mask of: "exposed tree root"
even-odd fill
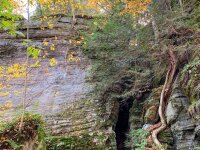
[[[171,93],[171,88],[176,77],[178,69],[178,60],[173,50],[171,48],[169,51],[169,55],[170,65],[167,73],[165,82],[163,86],[160,98],[160,103],[158,112],[159,114],[161,124],[157,127],[158,128],[153,129],[152,133],[152,137],[153,141],[157,147],[161,150],[165,150],[165,149],[158,139],[157,136],[157,135],[167,127],[167,125],[165,117],[165,112],[166,106],[168,102],[169,97]]]
[[[147,128],[147,131],[151,132],[155,129],[161,126],[161,122],[158,123]],[[149,135],[147,138],[147,143],[149,143],[149,145],[152,145],[153,141],[152,139],[152,135]],[[145,150],[153,150],[152,146],[148,147],[149,146],[145,147]]]
[[[161,126],[161,122],[158,123],[153,125],[148,128],[147,131],[151,132],[155,129]]]

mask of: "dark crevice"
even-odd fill
[[[133,98],[131,97],[121,103],[119,108],[118,119],[115,129],[116,136],[117,150],[127,150],[129,149],[125,147],[125,143],[124,142],[126,141],[127,137],[128,136],[126,136],[129,130],[129,111],[132,106],[133,102]]]

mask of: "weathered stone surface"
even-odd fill
[[[1,39],[0,44],[0,55],[1,59],[3,57],[13,57],[13,55],[15,55],[19,48],[20,47],[22,46],[17,42],[13,42],[15,41]]]
[[[27,83],[27,89],[26,110],[36,112],[40,114],[44,117],[46,123],[45,124],[46,131],[53,135],[65,137],[69,139],[69,143],[75,137],[81,141],[80,143],[75,143],[76,145],[91,146],[86,144],[84,145],[81,140],[86,140],[82,137],[86,132],[90,137],[92,142],[97,145],[97,147],[104,145],[110,149],[116,149],[115,133],[112,125],[116,123],[118,115],[119,103],[111,103],[107,105],[111,111],[106,111],[107,118],[99,118],[101,108],[101,104],[89,97],[92,86],[89,82],[88,84],[86,77],[90,68],[90,61],[82,54],[79,30],[87,30],[87,23],[83,18],[78,18],[77,23],[72,31],[71,23],[65,23],[66,18],[60,19],[63,21],[56,21],[52,30],[48,27],[46,22],[37,21],[31,21],[30,26],[30,37],[32,41],[31,43],[41,50],[40,57],[39,55],[40,66],[28,68],[29,72]],[[22,46],[22,42],[27,37],[13,37],[3,32],[0,36],[0,66],[10,66],[16,63],[24,64],[26,61],[26,46]],[[2,97],[0,99],[0,105],[5,103],[7,100],[11,100],[14,107],[14,110],[6,111],[3,117],[7,119],[12,119],[16,112],[19,114],[23,97],[25,78],[19,78],[17,79],[12,79],[9,81],[5,81],[4,83],[11,86],[6,90],[10,92],[8,96]],[[20,23],[20,31],[24,33],[26,32],[26,23]],[[55,58],[58,62],[55,66],[51,66],[49,62],[51,58]],[[30,57],[29,60],[29,65],[33,64],[37,61]],[[105,129],[101,126],[103,123],[108,124]],[[33,141],[27,143],[29,150]],[[72,55],[77,60],[70,60]],[[52,44],[55,48],[55,50],[51,50]],[[3,78],[0,78],[0,82],[3,82]],[[116,122],[107,123],[112,120]],[[84,141],[83,142],[88,143],[88,141]],[[88,147],[92,149],[94,147]]]
[[[28,84],[27,87],[28,88],[26,104],[26,109],[35,111],[43,115],[47,123],[47,129],[57,135],[76,135],[85,131],[89,132],[95,130],[97,117],[96,111],[96,107],[93,102],[88,99],[87,94],[91,90],[89,83],[87,83],[85,78],[87,73],[87,71],[90,66],[89,60],[84,57],[79,47],[68,41],[77,36],[76,32],[71,32],[71,26],[64,23],[59,23],[55,24],[54,29],[48,29],[47,25],[44,30],[40,29],[40,26],[44,24],[37,20],[35,21],[31,21],[30,28],[30,37],[32,40],[32,44],[41,49],[41,53],[39,58],[41,67],[29,68]],[[25,64],[26,59],[26,47],[21,44],[24,39],[11,37],[5,33],[0,34],[0,66],[9,66],[15,63]],[[23,97],[24,85],[24,79],[13,79],[4,83],[12,85],[8,90],[11,93],[5,97],[1,97],[0,102],[2,104],[7,100],[11,100],[13,104],[16,108],[21,105],[21,101]],[[49,61],[51,58],[55,58],[59,63],[53,67],[50,66]],[[67,58],[71,53],[76,54],[77,61],[72,61]],[[36,61],[31,58],[29,60],[29,64],[32,64]],[[48,46],[43,45],[44,38],[48,42]],[[53,43],[55,47],[55,51],[50,50],[50,48]],[[22,24],[22,29],[25,29],[25,25]],[[49,53],[44,58],[45,53]],[[7,116],[12,116],[10,112]],[[16,91],[19,93],[16,96]],[[80,26],[76,26],[78,29]]]
[[[157,113],[158,107],[154,106],[152,106],[148,108],[145,114],[145,121],[147,122],[151,122],[149,123],[153,122],[156,122],[158,120],[158,116]]]
[[[37,20],[30,23],[30,37],[33,41],[33,44],[41,48],[40,63],[42,67],[30,68],[28,80],[28,87],[27,110],[33,110],[43,115],[46,121],[46,127],[49,132],[56,135],[79,135],[84,132],[91,134],[95,131],[102,131],[109,135],[115,136],[114,131],[119,118],[120,109],[127,109],[127,113],[123,114],[124,116],[129,115],[128,120],[129,123],[127,128],[134,129],[141,128],[144,123],[149,124],[154,124],[159,121],[157,112],[159,105],[160,94],[162,88],[161,84],[163,79],[162,76],[166,70],[165,66],[160,70],[156,70],[152,65],[151,59],[142,58],[130,62],[131,68],[137,64],[137,68],[129,72],[122,72],[118,78],[119,80],[113,82],[103,94],[102,98],[103,103],[97,100],[92,102],[87,95],[90,91],[91,87],[86,81],[87,70],[90,66],[89,60],[83,56],[79,46],[74,41],[78,35],[76,30],[72,31],[71,24],[71,17],[61,17],[53,19],[49,22],[55,25],[52,30],[46,23]],[[199,143],[199,137],[200,129],[199,124],[195,123],[187,114],[187,110],[189,106],[189,101],[177,86],[173,88],[173,93],[167,106],[166,112],[167,122],[170,127],[159,134],[159,138],[162,143],[167,144],[175,148],[169,147],[169,149],[186,150],[194,149]],[[7,66],[20,62],[21,64],[25,63],[26,55],[26,47],[21,45],[21,43],[25,37],[12,37],[5,33],[0,33],[0,65]],[[24,85],[24,79],[16,79],[5,83],[13,85],[9,88],[10,94],[0,99],[0,104],[2,104],[7,100],[11,100],[13,105],[17,107],[21,105],[21,101],[23,97]],[[75,29],[80,30],[87,30],[84,19],[78,19]],[[49,59],[54,58],[59,62],[55,67],[49,66]],[[75,56],[80,61],[71,61],[66,58],[73,52]],[[26,23],[22,23],[20,28],[24,34],[26,30]],[[53,43],[55,46],[55,51],[49,50]],[[44,47],[43,40],[48,41],[48,46]],[[109,143],[115,142],[114,138],[105,142]],[[153,84],[161,87],[152,89]],[[36,62],[30,58],[29,64]],[[114,43],[107,43],[112,47]],[[128,103],[128,98],[133,104]],[[158,64],[154,63],[155,67],[157,68]],[[44,59],[44,54],[48,52]],[[20,93],[16,96],[16,91]],[[130,109],[128,105],[133,105]],[[7,115],[11,116],[10,111]],[[98,115],[103,116],[100,119]],[[124,130],[122,135],[125,135]],[[159,73],[153,73],[154,71]],[[122,127],[124,122],[122,121]]]
[[[138,101],[134,101],[133,104],[132,108],[130,110],[130,117],[129,119],[130,129],[137,129],[141,127],[142,127],[143,121],[142,113],[142,109],[143,105]]]
[[[157,114],[158,110],[160,97],[161,87],[153,89],[149,97],[145,102],[144,108],[146,108],[144,116],[144,119],[145,123],[154,124],[158,121],[158,112]]]
[[[167,123],[170,125],[171,125],[171,130],[173,135],[174,143],[174,149],[181,150],[192,150],[197,146],[199,142],[196,136],[195,135],[195,130],[196,126],[194,122],[189,116],[187,112],[187,110],[189,106],[189,102],[188,98],[184,96],[178,85],[175,84],[169,103],[166,110]]]
[[[174,122],[178,116],[181,111],[184,111],[184,113],[187,113],[187,109],[189,106],[189,102],[187,98],[182,94],[180,90],[174,89],[177,91],[172,95],[166,110],[167,123],[170,124]]]

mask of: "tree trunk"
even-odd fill
[[[29,60],[28,51],[27,53],[26,62],[26,66],[25,73],[26,75],[25,76],[24,91],[24,95],[22,99],[22,108],[21,119],[19,127],[19,132],[20,132],[22,131],[24,118],[26,106],[27,92],[27,85],[28,69],[28,64]],[[27,12],[28,16],[27,20],[28,18],[27,27],[27,40],[29,40],[29,28],[30,16],[29,9],[30,5],[30,1],[28,0],[27,7]]]
[[[165,113],[166,107],[168,103],[169,98],[171,94],[171,89],[174,82],[176,78],[178,71],[178,60],[173,50],[171,49],[170,48],[169,53],[170,65],[167,73],[165,82],[163,86],[160,98],[160,103],[158,112],[159,114],[161,125],[159,127],[152,131],[152,135],[153,141],[160,150],[165,150],[165,149],[158,139],[157,136],[157,135],[167,127],[167,125],[165,117]]]
[[[158,25],[157,27],[156,21],[154,17],[154,15],[152,15],[152,26],[154,33],[154,37],[156,45],[157,44],[159,44],[159,32]]]

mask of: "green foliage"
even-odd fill
[[[43,121],[40,115],[38,114],[27,113],[29,112],[25,113],[23,128],[22,127],[22,132],[19,132],[20,117],[18,117],[14,118],[11,122],[4,122],[0,124],[0,149],[7,149],[11,148],[18,149],[22,147],[25,141],[27,141],[36,137],[37,133],[40,133],[39,136],[40,137],[41,133],[40,128],[38,128],[43,126]]]
[[[185,22],[186,25],[195,29],[199,29],[200,27],[200,10],[196,11],[193,15],[192,13],[191,17],[188,18]]]
[[[41,115],[33,113],[26,112],[25,115],[25,123],[37,125],[42,125],[43,123],[43,119],[42,121]],[[14,117],[16,118],[13,118],[11,122],[4,122],[0,123],[0,133],[2,133],[6,130],[8,130],[13,127],[17,128],[14,126],[18,124],[20,119],[19,117]]]
[[[191,61],[186,65],[184,67],[182,72],[181,73],[181,78],[184,82],[185,78],[186,77],[184,76],[189,75],[189,78],[183,88],[185,91],[185,92],[190,99],[192,104],[195,104],[196,102],[200,97],[200,87],[199,83],[200,79],[200,74],[199,70],[200,64],[200,60],[196,59],[196,60]]]
[[[29,57],[32,56],[33,56],[34,59],[37,59],[39,55],[40,51],[41,50],[37,49],[33,44],[31,47],[30,45],[27,49],[27,52]]]
[[[30,58],[31,55],[34,59],[38,59],[39,55],[41,51],[41,50],[36,47],[37,46],[30,44],[33,42],[30,40],[25,40],[22,42],[22,46],[27,46],[27,54]]]
[[[149,134],[151,134],[146,130],[142,129],[139,129],[135,130],[131,130],[129,134],[128,133],[128,138],[129,140],[125,143],[127,148],[128,147],[129,147],[134,150],[144,150],[146,145],[147,145],[147,140],[146,140]]]
[[[5,140],[4,142],[9,144],[11,147],[12,148],[15,150],[19,149],[24,145],[18,145],[15,141],[11,140]]]
[[[200,65],[200,60],[195,60],[191,62],[184,67],[183,72],[189,71],[187,72],[194,74],[198,74],[198,71],[197,70]]]
[[[146,45],[150,45],[149,39],[151,39],[152,31],[150,26],[146,27],[142,26],[136,30],[136,25],[137,21],[132,16],[128,15],[113,15],[108,17],[99,17],[94,19],[89,31],[84,35],[85,42],[83,46],[84,48],[84,54],[90,58],[92,62],[92,67],[90,70],[89,82],[90,80],[94,86],[94,90],[91,92],[94,99],[98,99],[102,109],[97,110],[100,117],[101,117],[105,114],[107,106],[104,105],[109,101],[118,100],[124,99],[133,95],[135,96],[135,89],[133,89],[134,84],[138,85],[137,78],[139,82],[144,82],[144,86],[146,84],[146,80],[144,79],[149,73],[149,69],[145,65],[150,62],[147,56],[148,52],[144,50],[149,46],[144,46],[140,44],[137,44],[137,42],[142,43]],[[109,121],[105,122],[107,123],[103,123],[99,126],[107,126]],[[112,87],[117,83],[116,89]],[[140,31],[140,34],[136,34]],[[143,66],[139,65],[143,63]],[[148,77],[148,81],[149,79],[152,77]]]
[[[198,84],[197,84],[200,79],[200,74],[198,69],[200,66],[200,60],[194,60],[192,61],[186,65],[183,69],[183,73],[187,72],[191,75],[193,82],[190,82],[190,87],[194,87],[193,86],[196,88],[192,91],[193,95],[199,93],[199,88]],[[196,80],[196,83],[195,82]]]
[[[45,132],[45,130],[43,126],[39,126],[37,130],[37,134],[38,138],[37,140],[41,145],[41,150],[46,150],[46,144],[45,137],[47,136]]]
[[[85,42],[83,46],[85,55],[92,59],[93,63],[92,69],[90,70],[92,75],[90,78],[94,82],[96,81],[100,83],[100,82],[104,82],[107,84],[102,84],[97,86],[98,88],[103,89],[105,89],[100,86],[108,85],[108,84],[113,78],[119,70],[124,69],[124,66],[128,64],[127,57],[124,57],[129,55],[131,51],[128,50],[129,41],[132,35],[132,19],[129,15],[120,16],[115,15],[109,18],[104,17],[99,17],[95,19],[94,20],[92,24],[91,29],[89,32],[85,33]],[[98,91],[100,90],[96,90],[94,91]]]
[[[135,32],[137,32],[135,40],[137,41],[138,49],[145,51],[149,51],[152,45],[151,46],[152,42],[150,42],[154,40],[154,34],[151,26],[149,25],[145,26],[141,25],[138,25],[136,28],[137,31]]]
[[[17,24],[16,26],[15,21],[19,19],[20,17],[14,14],[13,13],[13,8],[9,1],[7,0],[1,0],[0,3],[0,30],[4,30],[8,31],[11,35],[16,35],[16,30]]]
[[[84,133],[78,136],[71,136],[67,137],[61,136],[52,136],[46,137],[46,141],[47,147],[48,150],[59,150],[63,149],[68,150],[76,149],[87,150],[92,150],[96,149],[97,150],[111,150],[115,148],[111,147],[114,145],[105,145],[105,141],[109,138],[108,137],[107,135],[102,133],[103,132],[96,132],[91,134],[85,133]]]
[[[200,147],[195,147],[194,150],[200,150]]]
[[[185,25],[191,28],[198,30],[200,29],[200,1],[196,1],[193,5],[193,3],[190,4],[188,3],[189,6],[187,7],[191,7],[191,11],[192,10],[190,14],[188,14],[188,17],[184,20],[183,20],[185,23]]]
[[[193,98],[191,98],[191,105],[193,105],[193,106],[197,104],[198,100],[199,99]]]
[[[87,33],[85,39],[84,47],[85,51],[84,52],[88,55],[94,55],[92,56],[99,55],[96,57],[103,57],[104,54],[109,51],[115,50],[115,51],[124,49],[127,46],[131,36],[132,26],[132,20],[130,16],[126,15],[124,16],[113,16],[108,19],[109,18],[96,18],[93,23],[91,29],[90,33]]]
[[[109,145],[105,145],[106,141],[110,141],[111,135],[100,131],[97,132],[83,133],[79,135],[73,136],[52,136],[48,134],[46,134],[44,126],[44,123],[40,115],[37,114],[27,113],[25,115],[23,128],[21,133],[20,131],[19,133],[19,126],[20,118],[16,118],[11,122],[4,123],[0,124],[1,125],[0,138],[0,149],[8,149],[12,148],[17,150],[22,148],[24,143],[27,142],[32,139],[33,141],[36,140],[34,144],[35,144],[36,148],[39,144],[42,150],[63,150],[61,149],[70,150],[74,149],[91,150],[113,150],[114,148],[113,149],[114,144],[110,143]]]

